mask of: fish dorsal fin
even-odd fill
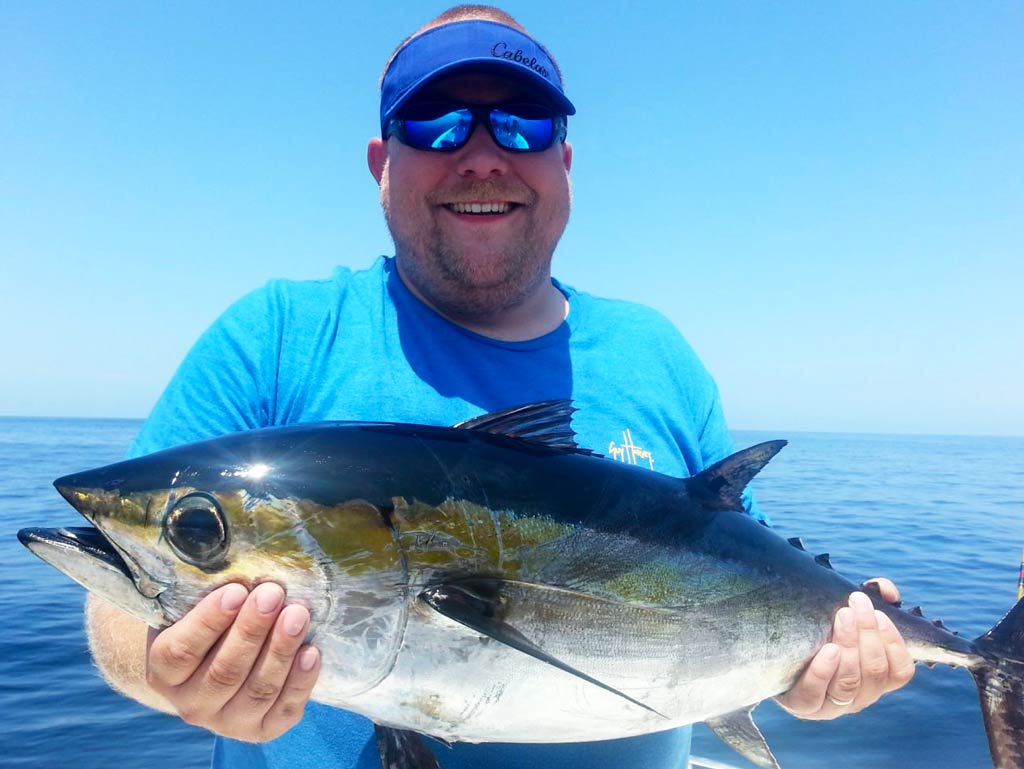
[[[784,440],[776,440],[758,444],[737,452],[705,469],[696,475],[686,480],[691,493],[703,501],[707,507],[716,510],[733,510],[739,512],[744,511],[741,495],[744,489],[755,475],[788,443]]]
[[[779,765],[752,717],[753,706],[704,721],[706,725],[721,739],[738,753],[763,769],[780,769]]]
[[[560,450],[584,454],[593,454],[590,450],[578,448],[575,439],[575,433],[571,426],[572,415],[577,410],[568,398],[526,404],[485,414],[456,424],[453,428],[482,432],[509,437]]]
[[[419,598],[439,613],[493,639],[599,687],[659,716],[665,716],[645,704],[565,663],[544,650],[503,619],[504,612],[500,596],[503,581],[499,579],[478,578],[428,587],[419,594]]]

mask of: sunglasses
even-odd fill
[[[390,118],[385,138],[395,135],[403,144],[421,150],[448,152],[458,150],[466,144],[477,125],[484,124],[493,140],[498,146],[509,151],[523,153],[540,152],[565,139],[567,130],[565,115],[553,115],[550,108],[535,104],[468,105],[445,102],[419,102],[403,109],[400,117]]]

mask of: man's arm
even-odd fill
[[[869,598],[863,593],[856,592],[851,595],[848,606],[839,610],[835,616],[831,641],[818,652],[800,678],[790,690],[776,698],[782,707],[797,717],[812,720],[825,720],[860,711],[877,701],[884,694],[904,686],[914,675],[914,663],[898,630],[884,614],[875,610]],[[877,583],[885,600],[892,602],[899,600],[899,592],[889,579],[880,578],[871,581]]]
[[[147,706],[179,716],[188,722],[227,737],[252,742],[264,742],[278,737],[300,721],[319,672],[320,658],[315,647],[302,644],[309,624],[309,612],[300,605],[284,605],[282,588],[274,584],[260,584],[250,593],[241,585],[231,584],[214,591],[174,625],[161,631],[150,629],[144,623],[90,595],[87,606],[87,630],[94,659],[108,682],[116,689]]]

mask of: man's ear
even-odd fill
[[[367,163],[371,174],[379,185],[380,184],[383,174],[387,158],[387,146],[385,141],[379,137],[374,137],[369,140],[367,151]]]
[[[562,158],[566,171],[569,172],[571,168],[572,160],[572,155],[573,153],[571,144],[565,141],[562,145]]]

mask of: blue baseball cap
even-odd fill
[[[575,108],[566,96],[555,64],[541,45],[524,33],[507,25],[487,20],[467,20],[440,25],[413,37],[400,48],[389,64],[382,79],[380,111],[382,136],[389,121],[422,88],[442,76],[470,70],[488,72],[514,78],[534,88],[550,103],[567,115],[575,115]]]

